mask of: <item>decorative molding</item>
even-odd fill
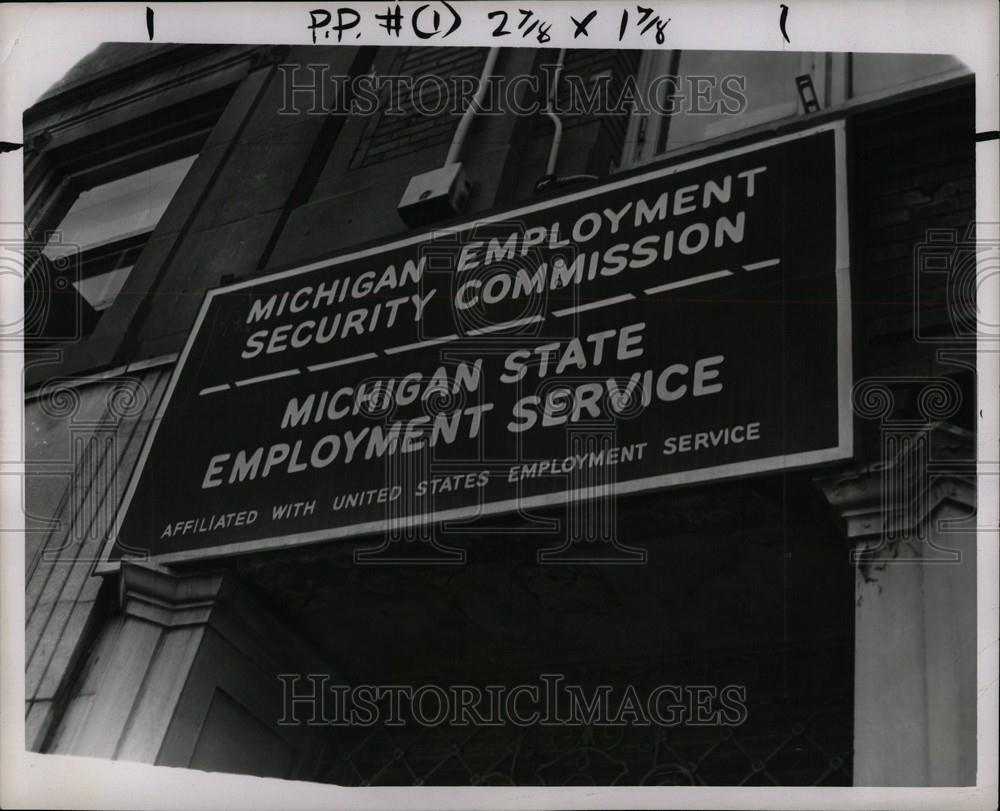
[[[161,566],[145,563],[123,562],[119,574],[119,603],[125,615],[144,620],[163,627],[174,628],[207,624],[218,601],[222,597],[227,579],[224,572],[212,571],[189,574],[176,574]]]
[[[43,152],[48,145],[52,140],[51,132],[47,130],[40,130],[29,137],[28,144],[28,151],[37,154]]]
[[[255,662],[280,670],[288,660],[307,664],[316,672],[327,672],[329,668],[312,642],[303,637],[300,630],[273,613],[273,609],[262,604],[248,589],[237,573],[229,570],[215,569],[181,573],[156,563],[123,561],[118,574],[119,602],[125,616],[151,623],[163,628],[174,629],[207,626]]]
[[[215,52],[221,56],[221,60],[208,69],[215,70],[247,58],[258,46],[238,45],[179,44],[169,46],[153,52],[148,57],[116,64],[109,69],[68,84],[50,96],[44,97],[25,111],[25,131],[30,131],[35,122],[69,107],[87,102],[95,97],[135,83],[142,79],[159,74],[168,75],[179,67],[185,67],[198,58]],[[186,76],[181,79],[181,83],[191,78]],[[163,88],[159,87],[152,92],[158,92]]]
[[[814,479],[830,505],[845,522],[848,541],[865,547],[890,535],[898,536],[918,530],[945,502],[952,502],[974,510],[976,505],[975,434],[948,423],[937,422],[915,431],[899,444],[899,452],[890,461],[873,463]]]

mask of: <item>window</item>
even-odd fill
[[[88,278],[84,278],[74,283],[75,288],[95,311],[100,312],[108,308],[119,293],[133,265],[129,265],[98,273]]]
[[[900,91],[926,81],[939,81],[968,72],[955,57],[927,54],[863,54],[790,52],[688,51],[645,51],[637,80],[652,95],[646,109],[639,109],[631,116],[622,165],[635,165],[664,154],[745,129],[802,114],[813,98],[819,109]],[[800,81],[809,85],[800,90]]]
[[[72,250],[85,251],[105,245],[117,240],[152,231],[196,157],[192,155],[147,169],[103,184],[82,192],[76,199],[58,226],[61,242],[48,244],[43,253],[51,259]]]
[[[920,81],[937,77],[942,79],[968,71],[957,58],[946,55],[919,54],[855,53],[850,55],[850,93],[852,98],[861,98],[876,95],[888,90],[901,89]]]
[[[102,184],[79,193],[41,253],[50,263],[77,253],[79,259],[71,284],[85,301],[83,332],[91,331],[101,313],[111,305],[121,290],[139,254],[196,157],[191,154]]]
[[[661,154],[724,135],[737,130],[795,115],[801,110],[796,81],[797,76],[809,74],[818,90],[825,90],[826,61],[823,54],[781,52],[691,51],[646,52],[639,82],[656,89],[649,105],[651,111],[634,122],[628,139],[633,154],[625,156],[628,162],[642,162]],[[665,83],[658,81],[663,76],[677,77],[676,81]],[[673,94],[673,103],[667,96]]]
[[[74,201],[41,254],[51,261],[79,252],[78,276],[71,284],[96,314],[108,309],[120,291],[141,249],[162,215],[196,157],[192,155],[166,163],[96,186],[81,193]],[[97,319],[91,315],[87,320],[91,330]]]
[[[25,351],[36,355],[29,380],[39,382],[62,369],[97,369],[113,361],[135,310],[122,299],[147,244],[259,50],[242,46],[164,46],[138,61],[132,44],[108,44],[96,50],[83,64],[101,72],[101,82],[59,85],[25,113]]]

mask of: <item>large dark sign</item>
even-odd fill
[[[149,555],[167,561],[308,543],[735,476],[817,464],[851,455],[849,302],[842,127],[834,124],[622,180],[470,224],[413,237],[214,291],[207,298],[175,371],[132,481],[103,565],[112,568],[122,556]]]

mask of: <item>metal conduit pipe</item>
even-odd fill
[[[476,91],[473,98],[463,115],[456,130],[445,162],[445,166],[457,163],[469,129],[475,116],[479,110],[486,92],[489,78],[493,74],[500,49],[496,48],[490,48],[486,58]]]
[[[561,120],[554,110],[557,97],[559,78],[564,66],[566,49],[560,49],[553,74],[552,85],[549,89],[549,96],[546,114],[553,123],[554,132],[546,170],[546,178],[554,178],[556,165],[562,137],[563,127]]]
[[[556,187],[568,183],[581,181],[596,180],[597,176],[586,174],[575,175],[559,178],[556,174],[556,169],[563,131],[563,123],[555,111],[556,102],[558,97],[558,87],[559,79],[564,67],[566,53],[566,49],[560,49],[553,74],[552,84],[550,88],[546,115],[553,122],[554,132],[545,174],[536,184],[535,189],[537,194],[551,187]]]

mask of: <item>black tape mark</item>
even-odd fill
[[[149,40],[152,41],[154,34],[154,11],[150,7],[146,7],[146,24]]]
[[[18,150],[22,148],[23,144],[3,141],[0,141],[0,154],[8,152],[13,152]]]
[[[790,40],[786,30],[786,25],[789,8],[786,4],[781,4],[780,7],[782,9],[779,23],[781,32],[786,42],[790,44]]]
[[[976,133],[975,142],[994,140],[1000,140],[1000,131],[996,130],[991,131],[985,131],[980,133]]]

